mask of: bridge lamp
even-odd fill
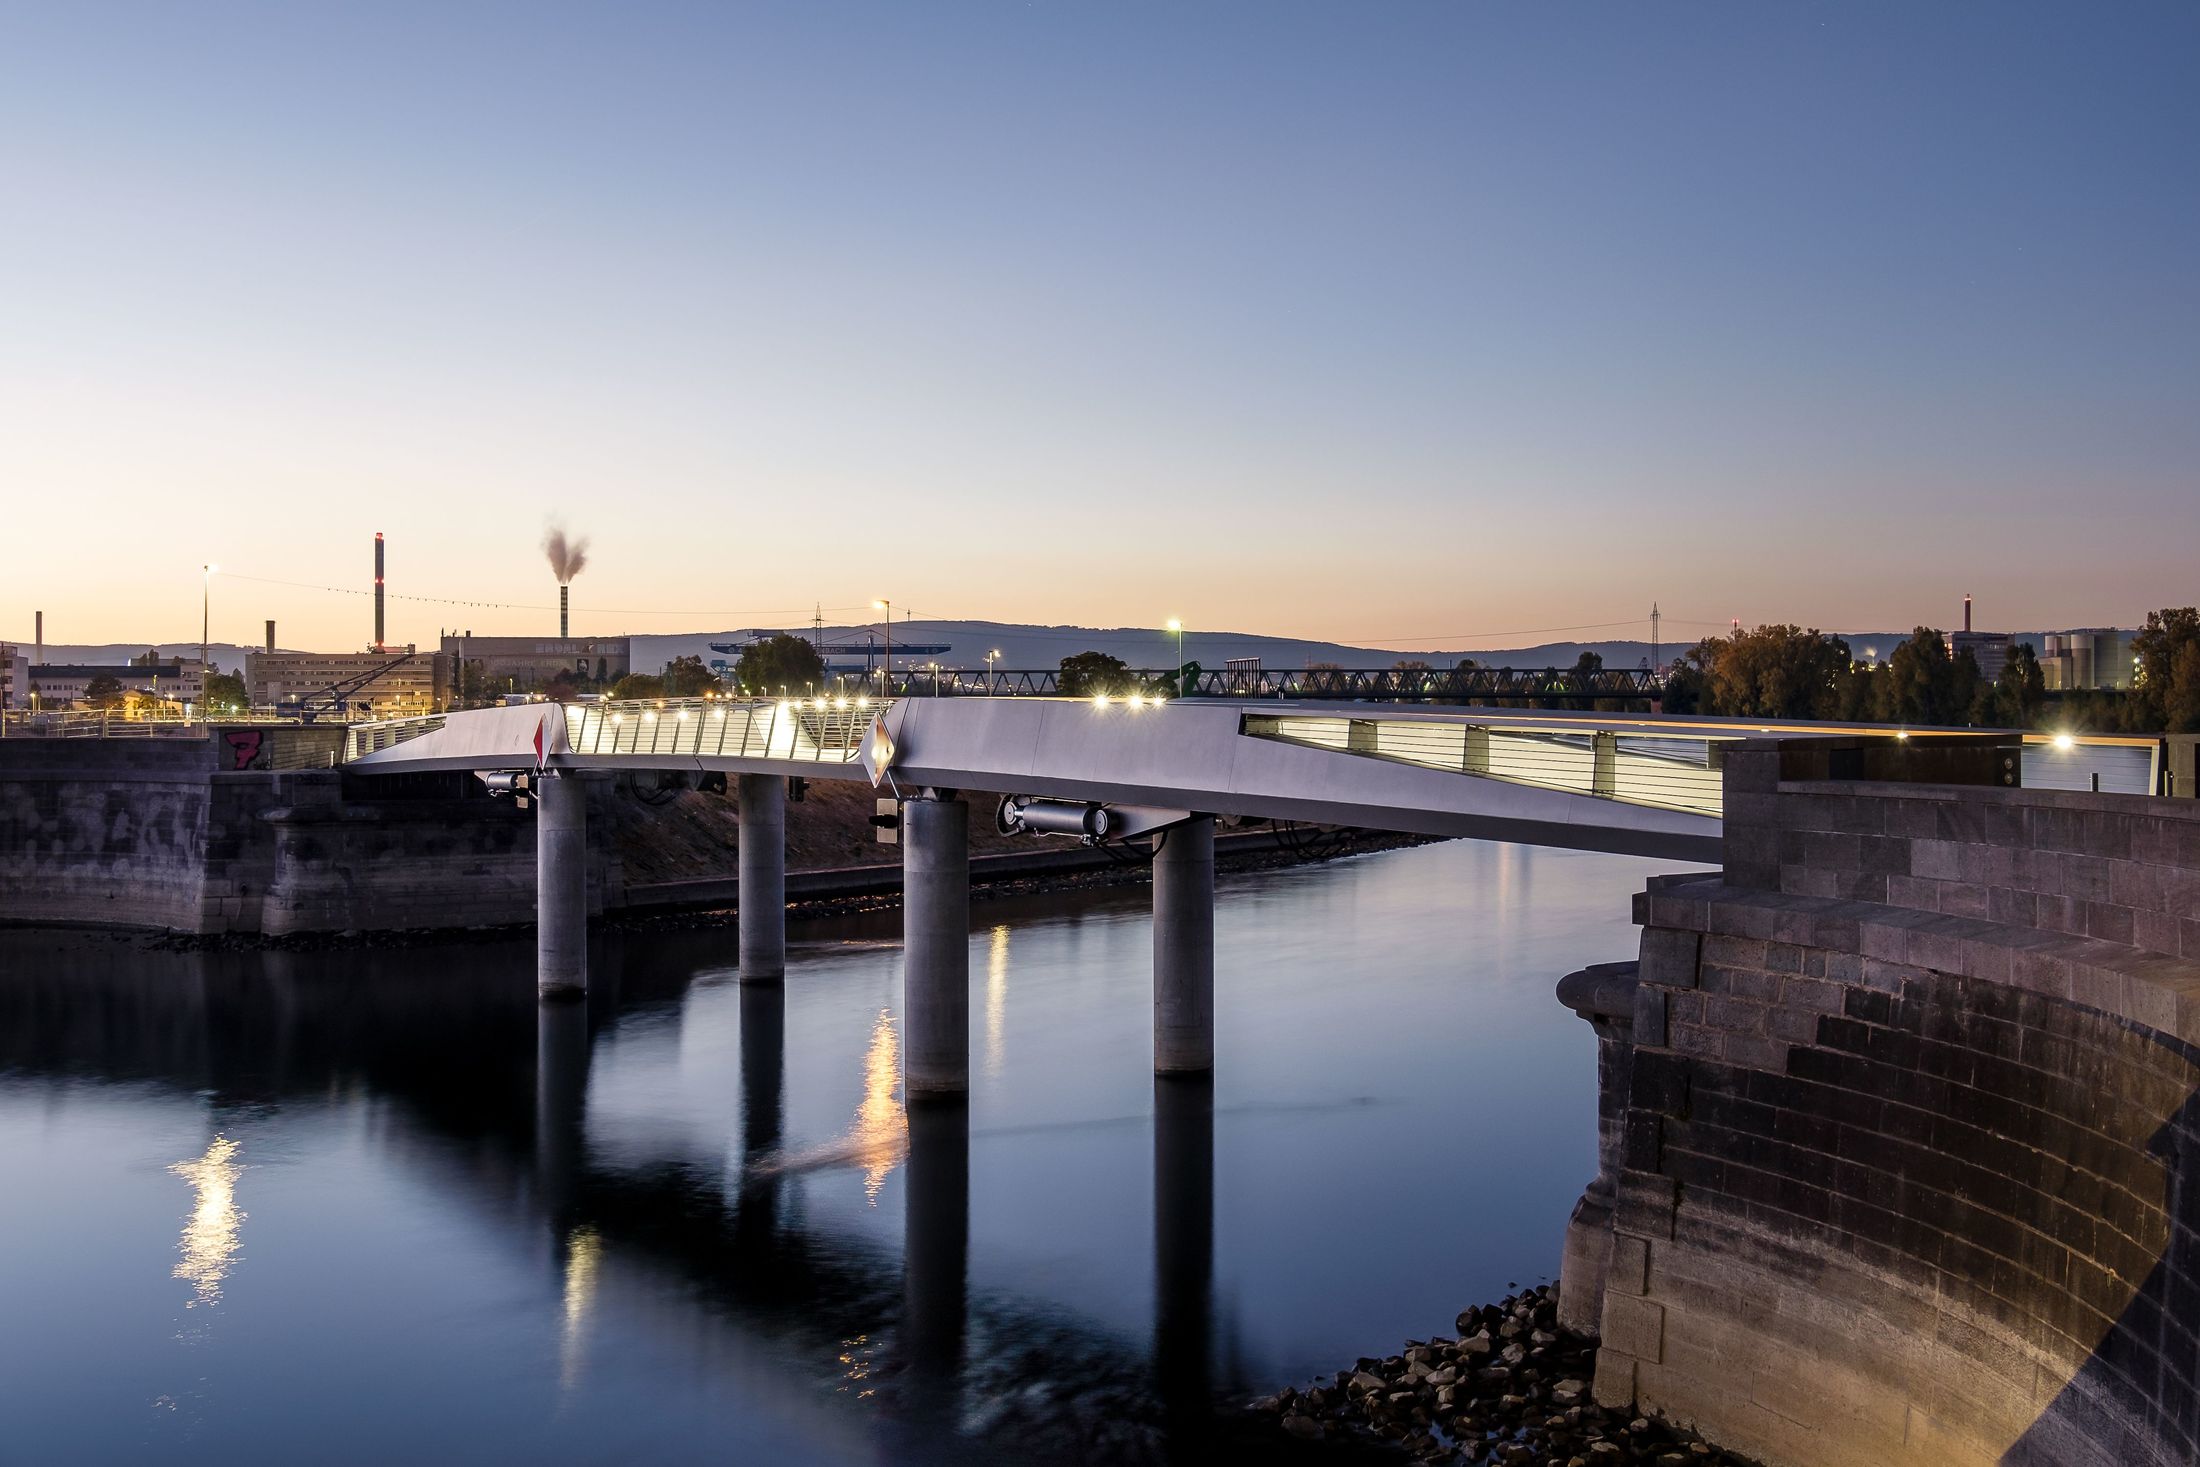
[[[677,719],[680,721],[686,721],[689,715],[687,710],[683,708],[677,712]]]
[[[1128,696],[1129,706],[1134,710],[1143,708],[1146,702],[1142,694],[1134,693]]]
[[[834,706],[836,710],[846,710],[850,704],[847,696],[837,696],[834,700]]]
[[[1108,694],[1103,691],[1094,695],[1093,704],[1096,709],[1104,709],[1109,705],[1110,699]]]
[[[623,723],[623,713],[614,713],[611,717],[610,722],[614,725],[619,725]]]
[[[713,710],[713,716],[716,721],[724,721],[726,714],[723,708]]]
[[[657,714],[653,711],[645,711],[642,716],[644,723],[655,723]]]
[[[2053,737],[2051,741],[2053,748],[2059,752],[2067,752],[2075,748],[2075,739],[2067,732],[2058,732]]]

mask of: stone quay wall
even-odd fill
[[[198,934],[449,928],[529,923],[535,916],[535,830],[532,818],[502,802],[429,798],[347,799],[342,773],[326,767],[286,768],[279,748],[270,767],[232,771],[234,752],[216,740],[148,739],[12,739],[0,744],[0,920],[145,928]],[[591,821],[591,910],[620,905],[626,885],[618,853],[594,838],[609,821]],[[612,799],[609,779],[591,779],[592,808]]]
[[[1998,1463],[2162,1467],[2200,1461],[2200,805],[2178,800],[1971,787],[1783,779],[1780,743],[1742,744],[1726,763],[1726,869],[1659,881],[1637,899],[1639,962],[1569,977],[1560,996],[1597,1023],[1606,1097],[1601,1174],[1569,1227],[1561,1311],[1600,1322],[1596,1398],[1656,1412],[1775,1467]]]

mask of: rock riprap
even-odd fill
[[[1658,1467],[1748,1467],[1747,1461],[1656,1420],[1600,1408],[1591,1397],[1596,1340],[1560,1330],[1552,1289],[1541,1286],[1458,1315],[1458,1337],[1410,1341],[1402,1353],[1383,1359],[1364,1358],[1329,1381],[1253,1401],[1253,1411],[1274,1416],[1286,1435],[1426,1462],[1602,1467],[1651,1462]]]

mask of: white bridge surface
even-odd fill
[[[889,704],[847,697],[750,701],[705,699],[501,707],[354,727],[346,759],[358,771],[571,769],[746,773],[870,781],[874,728],[881,724],[893,749],[881,791],[939,788],[1089,801],[1711,861],[1720,858],[1720,745],[1751,736],[1893,732],[1869,727],[1610,714],[1225,699],[912,698]],[[2077,779],[2076,759],[2113,770],[2103,788],[2148,787],[2145,750],[2104,747],[2144,741],[2028,736],[2025,783]],[[1914,729],[1906,737],[1979,732]]]

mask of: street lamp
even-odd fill
[[[884,623],[885,649],[885,678],[882,688],[882,696],[891,696],[891,601],[886,599],[878,599],[872,603],[874,609],[880,609],[885,612]]]
[[[1183,646],[1183,625],[1181,619],[1172,616],[1166,623],[1166,628],[1175,635],[1176,643],[1177,666],[1179,677],[1179,692],[1183,692],[1181,680],[1184,665]]]
[[[1000,649],[993,649],[984,654],[984,660],[987,666],[987,694],[992,694],[994,690],[994,682],[993,675],[996,663],[1004,655]]]
[[[208,657],[209,637],[210,591],[211,575],[218,569],[210,563],[202,564],[202,608],[201,675],[203,680]]]

